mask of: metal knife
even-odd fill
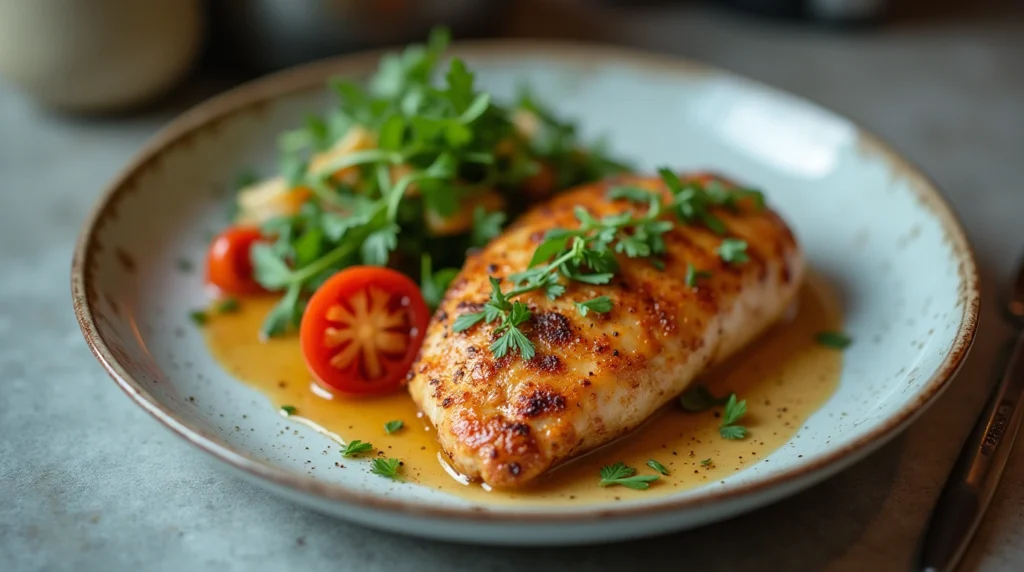
[[[1024,263],[1023,261],[1005,311],[1015,327],[1016,333],[1002,376],[995,386],[960,454],[937,502],[921,542],[913,570],[919,572],[952,572],[959,562],[976,531],[997,487],[1004,470],[1024,413]]]

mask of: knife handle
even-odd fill
[[[919,550],[914,570],[932,572],[952,572],[962,557],[969,542],[976,531],[998,485],[1018,430],[1024,409],[1024,333],[1019,333],[1013,345],[1006,366],[971,434],[966,441],[933,511]]]

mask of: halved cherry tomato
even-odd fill
[[[346,269],[329,278],[311,297],[306,307],[300,326],[300,341],[307,366],[319,384],[342,392],[363,394],[384,393],[400,387],[422,344],[430,313],[417,285],[403,274],[387,268],[370,266],[359,266]]]
[[[257,228],[236,226],[228,228],[214,238],[208,250],[207,261],[207,281],[221,290],[224,294],[239,295],[259,293],[265,291],[253,278],[253,270],[250,254],[251,246],[263,238]]]

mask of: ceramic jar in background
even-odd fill
[[[199,0],[0,0],[0,76],[45,105],[73,112],[110,112],[138,106],[163,94],[182,79],[199,53],[202,44],[204,12]]]

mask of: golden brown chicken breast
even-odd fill
[[[714,207],[711,212],[725,225],[729,238],[746,240],[748,261],[726,263],[719,250],[725,238],[702,225],[683,224],[670,212],[661,216],[676,223],[664,235],[663,271],[648,258],[619,256],[619,269],[610,283],[597,285],[566,281],[566,292],[552,301],[540,290],[517,297],[529,307],[531,318],[519,327],[535,346],[536,354],[526,361],[515,350],[498,359],[489,348],[494,340],[494,325],[483,323],[457,333],[452,326],[459,316],[479,311],[492,294],[488,276],[503,278],[526,269],[534,252],[549,229],[580,227],[574,209],[581,206],[596,218],[628,211],[643,215],[647,205],[609,197],[609,188],[626,185],[661,193],[667,203],[673,196],[660,178],[629,176],[584,186],[533,208],[482,250],[470,256],[431,321],[419,358],[410,374],[409,392],[436,427],[439,442],[459,471],[501,489],[524,486],[558,464],[612,440],[633,429],[683,391],[694,378],[745,345],[780,317],[797,292],[804,270],[803,255],[788,227],[777,214],[741,199],[734,208]],[[613,301],[610,312],[581,314],[575,303],[606,295]],[[695,281],[694,270],[710,273]]]

